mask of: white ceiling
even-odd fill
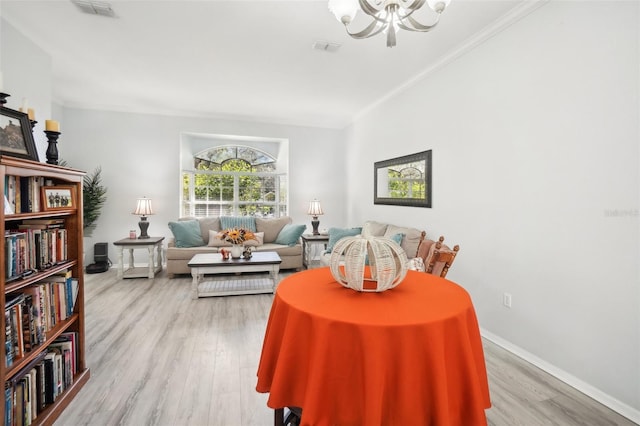
[[[439,26],[430,33],[399,32],[397,47],[387,49],[384,35],[364,40],[351,39],[327,8],[327,1],[259,1],[113,0],[109,2],[116,16],[111,18],[83,13],[68,0],[0,0],[0,15],[52,56],[54,101],[69,107],[178,115],[236,118],[293,124],[342,128],[366,108],[466,46],[471,46],[481,33],[486,38],[498,21],[504,25],[533,0],[453,0],[442,16]],[[340,43],[341,47],[336,53],[314,50],[311,44],[320,40]],[[427,24],[435,17],[427,6],[416,18]],[[368,23],[360,13],[353,24],[358,31]]]

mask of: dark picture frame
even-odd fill
[[[48,211],[65,210],[77,210],[76,188],[73,186],[60,186],[47,186],[41,188],[42,196],[42,210],[46,212]]]
[[[22,112],[3,107],[0,107],[0,155],[4,155],[22,158],[39,162],[38,155],[33,136],[31,124],[27,114]]]
[[[374,162],[374,204],[406,206],[432,208],[432,149],[413,154],[382,161]],[[400,170],[408,170],[408,175],[397,178],[399,185],[410,188],[417,187],[420,191],[392,190],[390,175],[395,173],[400,174]]]

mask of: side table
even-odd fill
[[[119,240],[113,243],[117,249],[118,264],[117,275],[118,279],[129,278],[148,278],[153,279],[156,273],[162,271],[162,243],[165,237],[152,237],[143,239],[135,239],[127,238]],[[133,250],[143,248],[148,249],[149,262],[147,267],[134,267],[134,261]],[[124,270],[124,262],[123,255],[124,249],[129,249],[129,255],[128,268]]]
[[[308,267],[312,262],[311,253],[311,249],[313,245],[321,244],[323,249],[325,248],[329,240],[329,236],[325,235],[303,234],[301,237],[302,241],[303,251],[303,266],[308,269]]]

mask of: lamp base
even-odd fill
[[[319,226],[319,221],[315,215],[312,219],[311,223],[312,225],[312,234],[315,235],[320,235],[318,228]]]
[[[147,232],[149,226],[149,222],[148,222],[146,217],[142,216],[141,219],[138,224],[141,232],[139,237],[137,238],[140,239],[145,239],[150,238]]]

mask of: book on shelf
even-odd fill
[[[25,219],[20,222],[24,225],[58,225],[66,223],[64,218],[35,218],[33,219]]]
[[[64,224],[21,224],[19,228],[19,229],[23,230],[24,229],[55,229],[64,228]]]
[[[22,289],[18,292],[7,295],[5,307],[5,358],[7,367],[46,341],[47,332],[73,315],[78,292],[78,279],[72,276],[72,270],[64,270],[57,274],[44,278],[38,282]],[[60,341],[71,340],[75,346],[75,340],[67,336]]]
[[[7,281],[19,278],[28,270],[28,266],[30,262],[27,237],[27,234],[23,232],[14,231],[5,234],[5,277]]]
[[[52,229],[50,225],[44,225],[46,229],[39,229],[42,225],[35,224],[31,225],[19,225],[20,228],[11,230],[5,233],[5,279],[12,280],[20,278],[25,274],[39,270],[41,271],[68,260],[68,230],[64,228],[58,228],[56,224]]]

